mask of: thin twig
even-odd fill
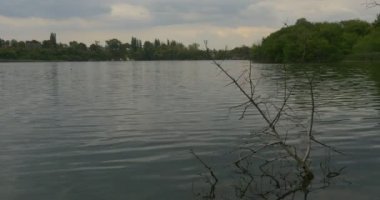
[[[215,194],[216,184],[218,183],[218,179],[215,174],[211,167],[204,162],[191,148],[190,152],[204,167],[208,170],[210,175],[213,179],[213,182],[210,182],[211,188],[210,187],[210,192],[208,198],[213,199],[215,199]]]
[[[337,153],[342,155],[346,155],[344,152],[340,151],[337,149],[333,147],[319,141],[313,137],[312,136],[311,140],[320,145],[333,151]]]

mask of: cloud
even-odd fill
[[[230,1],[222,0],[207,0],[201,1],[179,0],[158,0],[154,1],[148,1],[147,6],[155,16],[155,25],[173,25],[187,23],[195,23],[206,22],[214,24],[222,24],[226,25],[230,22],[237,19],[241,11],[253,1],[249,0]]]
[[[292,0],[279,0],[265,1],[263,0],[250,5],[245,12],[246,16],[250,16],[260,13],[269,16],[266,21],[267,25],[273,25],[277,26],[282,24],[281,22],[293,23],[300,18],[306,18],[312,21],[338,21],[356,18],[359,18],[365,20],[372,20],[376,15],[376,9],[367,9],[362,3],[366,1],[361,2],[357,0],[310,0],[306,1]]]
[[[0,0],[0,11],[1,15],[9,17],[23,18],[27,18],[31,17],[40,18],[56,19],[75,18],[77,17],[82,18],[87,18],[109,13],[112,11],[110,7],[105,1],[99,0]]]
[[[141,21],[139,20],[145,21],[151,19],[151,16],[149,10],[142,6],[140,6],[128,4],[122,3],[124,4],[115,4],[111,6],[111,18],[118,18],[130,20],[136,20]]]
[[[0,25],[3,26],[11,26],[15,28],[26,29],[35,28],[52,27],[59,28],[57,27],[66,28],[70,28],[77,27],[86,28],[94,26],[97,23],[94,21],[77,18],[72,18],[63,20],[57,19],[49,19],[32,17],[28,18],[16,18],[1,16],[0,14]]]

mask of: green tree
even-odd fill
[[[150,43],[152,42],[146,41],[145,40],[143,48],[144,54],[144,60],[150,60],[154,59],[154,50],[155,52],[154,44]]]
[[[354,47],[354,52],[357,53],[363,53],[380,52],[380,27],[378,27],[371,32],[371,33],[360,39]]]
[[[377,16],[377,17],[373,23],[372,22],[373,27],[380,27],[380,12]]]
[[[338,61],[342,59],[347,55],[352,53],[353,46],[357,43],[358,40],[368,35],[371,30],[371,25],[367,22],[359,20],[348,20],[337,23],[314,23],[307,21],[304,17],[296,21],[295,25],[285,27],[271,34],[267,37],[263,39],[261,44],[254,46],[252,56],[256,61],[269,62],[327,62]]]
[[[110,53],[113,60],[125,60],[126,58],[126,48],[120,40],[116,39],[111,39],[106,41],[106,51],[107,49]]]

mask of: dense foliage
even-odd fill
[[[143,42],[137,38],[132,37],[130,43],[124,43],[117,39],[111,39],[106,41],[105,46],[101,46],[98,41],[88,47],[86,44],[72,41],[67,44],[57,43],[56,33],[52,33],[49,40],[39,41],[34,40],[30,41],[2,40],[0,37],[0,61],[30,61],[35,60],[46,61],[96,61],[119,60],[201,60],[210,59],[212,54],[214,59],[252,59],[258,62],[268,62],[277,63],[290,62],[294,63],[301,62],[332,62],[339,61],[343,59],[350,60],[380,60],[380,15],[378,15],[376,20],[372,23],[359,20],[349,20],[331,23],[327,22],[312,23],[303,18],[299,19],[294,25],[287,26],[271,34],[262,40],[261,44],[250,47],[244,46],[235,48],[231,50],[211,50],[211,54],[200,48],[200,44],[194,43],[187,46],[179,42],[172,40],[168,40],[164,42],[157,39],[152,42],[147,40]]]
[[[116,39],[107,40],[105,46],[101,46],[98,41],[88,47],[86,44],[73,41],[68,44],[56,43],[56,34],[52,33],[49,40],[40,42],[35,40],[29,41],[4,40],[0,39],[0,61],[82,61],[96,61],[119,60],[195,60],[210,59],[209,54],[205,50],[199,49],[200,45],[195,43],[186,46],[176,41],[170,41],[162,42],[157,39],[153,42],[147,41],[143,42],[133,36],[130,43],[124,43]],[[222,51],[212,50],[211,54],[215,55],[217,59],[249,59],[251,51],[249,47],[244,46],[228,51]]]
[[[347,58],[372,58],[380,53],[380,14],[376,21],[371,24],[365,21],[357,20],[350,20],[333,23],[324,22],[322,23],[312,23],[303,18],[298,20],[295,25],[287,26],[263,39],[261,45],[253,45],[253,60],[264,62],[329,62],[338,61]]]

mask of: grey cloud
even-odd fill
[[[175,0],[112,0],[113,3],[126,3],[145,7],[151,14],[151,20],[141,24],[125,19],[125,21],[114,21],[107,24],[107,26],[117,27],[118,25],[128,27],[146,27],[172,25],[195,24],[199,23],[217,26],[229,27],[250,26],[281,27],[284,22],[291,23],[302,16],[312,20],[327,20],[332,21],[357,17],[345,9],[330,12],[322,10],[315,14],[316,10],[302,10],[298,2],[294,0],[269,1],[265,0]],[[316,9],[324,6],[325,0],[309,2],[312,4],[318,5]],[[360,8],[361,4],[351,0],[351,4]],[[347,7],[352,7],[352,5],[343,5],[341,0],[336,4],[342,4],[342,8]],[[289,10],[289,3],[291,5]]]
[[[30,17],[36,17],[52,19],[63,19],[76,17],[79,18],[89,18],[97,16],[109,14],[111,11],[111,4],[117,4],[124,3],[141,6],[145,7],[149,11],[152,16],[152,20],[143,24],[137,24],[126,18],[124,22],[116,19],[112,22],[108,20],[106,26],[126,25],[139,27],[143,26],[147,27],[151,26],[172,25],[195,23],[207,23],[217,25],[240,24],[243,20],[240,13],[248,6],[258,0],[241,0],[237,1],[227,0],[205,0],[201,1],[187,0],[0,0],[0,15],[11,17],[25,18]]]
[[[75,17],[84,18],[96,16],[108,13],[111,11],[110,7],[101,0],[0,0],[0,15],[11,17],[25,18],[28,17],[36,17],[54,19],[62,19]]]
[[[190,0],[144,0],[139,2],[149,9],[154,19],[152,23],[156,25],[171,25],[187,23],[209,23],[217,25],[235,23],[241,19],[241,12],[248,6],[252,3],[258,1],[252,0],[241,0],[237,1],[217,0],[190,1]]]
[[[151,28],[170,25],[182,25],[194,27],[198,24],[203,24],[197,27],[215,26],[232,28],[244,26],[253,27],[280,28],[284,22],[292,23],[298,18],[305,17],[309,20],[316,21],[335,21],[343,19],[360,18],[368,19],[372,20],[378,11],[375,9],[367,10],[361,3],[356,0],[337,0],[333,2],[326,0],[310,1],[286,0],[0,0],[0,15],[4,16],[22,18],[37,17],[51,19],[84,18],[93,20],[84,20],[80,23],[59,23],[46,25],[46,29],[57,30],[93,31],[102,30],[107,30],[117,32],[139,30],[148,30]],[[111,7],[120,4],[128,4],[133,6],[142,7],[149,12],[149,17],[145,20],[136,20],[135,18],[121,17],[113,17],[111,14]],[[327,1],[343,9],[332,9],[327,6]],[[303,4],[312,5],[309,9],[305,9],[301,6],[303,1]],[[87,26],[83,25],[90,21]],[[1,30],[6,28],[0,27]]]
[[[152,1],[148,4],[152,11],[161,12],[170,12],[174,11],[179,13],[190,12],[195,12],[207,14],[225,14],[227,15],[236,14],[242,9],[246,6],[250,4],[251,0],[232,1],[214,0],[199,1],[173,0],[158,0]]]
[[[153,25],[166,25],[190,23],[205,23],[218,26],[232,27],[243,26],[268,26],[275,27],[283,22],[276,15],[274,9],[269,7],[265,4],[259,4],[264,0],[206,0],[202,1],[184,0],[146,0],[142,2],[151,12],[154,17]]]

